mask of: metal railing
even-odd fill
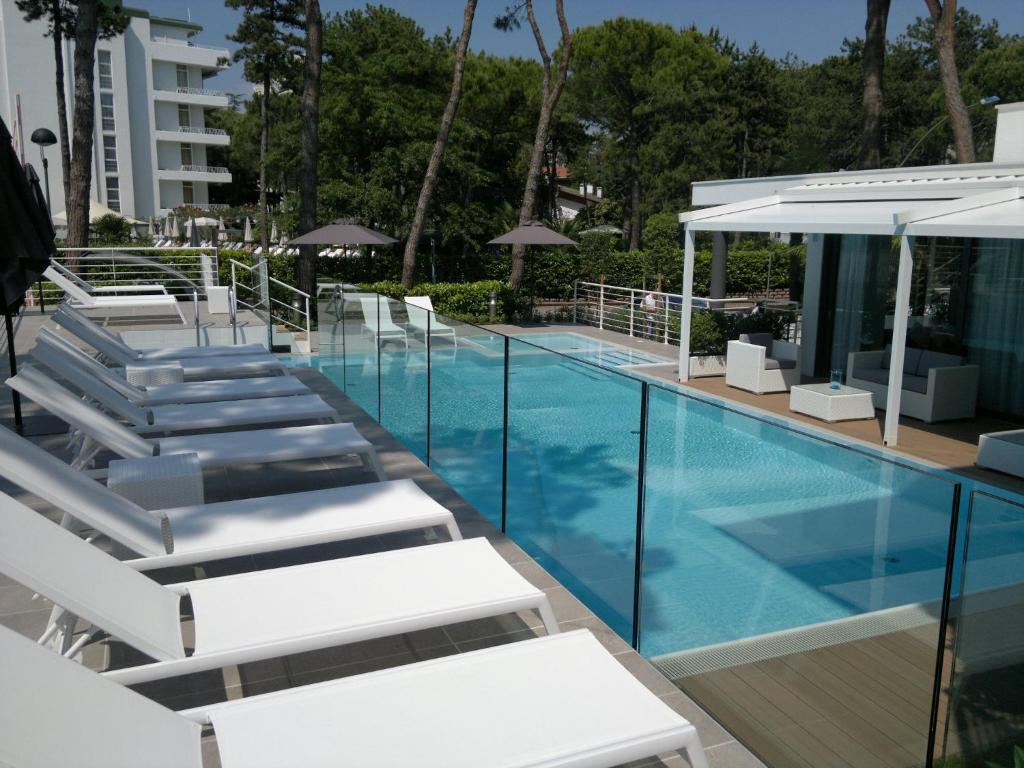
[[[209,96],[226,97],[227,93],[223,91],[187,86],[177,86],[174,92],[181,94],[194,95]]]
[[[275,323],[289,329],[305,334],[308,343],[311,339],[310,294],[269,275],[267,260],[263,258],[250,266],[232,258],[230,262],[231,274],[230,300],[233,335],[237,340],[237,311],[239,306],[251,311],[263,320],[267,326],[268,349],[273,349],[273,332]]]
[[[574,286],[573,308],[574,321],[637,338],[678,346],[683,295],[679,294],[581,281],[577,281]],[[715,299],[704,297],[692,297],[692,306],[695,311],[709,311],[748,315],[753,311],[783,311],[795,313],[793,318],[783,325],[782,339],[797,344],[800,339],[800,307],[799,303],[777,301],[757,302],[745,297]]]
[[[366,291],[336,290],[320,306],[320,367],[340,388],[570,589],[633,647],[650,656],[700,704],[705,690],[684,681],[764,660],[793,657],[910,630],[929,660],[912,672],[934,665],[903,703],[921,728],[907,730],[900,747],[928,767],[938,760],[951,660],[945,635],[949,606],[959,594],[954,577],[965,551],[960,522],[968,507],[957,475],[941,472],[809,428],[587,359],[586,353],[558,352],[522,336],[510,336]],[[836,716],[858,722],[891,716],[846,676],[835,678],[836,696],[851,688],[848,708]],[[824,618],[798,611],[790,623],[773,623],[784,614],[767,608],[778,598],[792,601],[791,582],[824,605]],[[690,645],[676,637],[719,623],[731,635]],[[856,499],[847,492],[851,473],[878,485]],[[851,615],[833,613],[832,585],[850,598]],[[724,557],[745,558],[721,581]],[[920,591],[906,595],[894,586],[913,577]],[[743,711],[723,711],[715,715],[726,726]],[[710,545],[700,538],[709,526],[722,532]],[[748,626],[755,614],[765,618],[767,630]],[[777,706],[808,706],[790,695]],[[749,610],[726,618],[733,603]],[[680,653],[651,648],[666,641]],[[866,745],[835,745],[837,753]],[[841,590],[863,585],[870,593]],[[716,420],[726,428],[709,435]]]
[[[229,52],[223,48],[212,46],[208,46],[195,43],[190,40],[157,35],[151,35],[151,42],[205,50],[212,51],[223,52],[226,56]]]
[[[177,130],[181,133],[186,133],[204,135],[209,135],[226,136],[229,134],[226,130],[218,128],[187,126],[178,126]]]
[[[230,170],[226,167],[220,166],[216,166],[189,164],[182,164],[178,170],[185,172],[205,173],[216,174],[230,174]],[[175,170],[173,169],[162,169],[165,170]]]
[[[55,262],[95,288],[153,284],[163,285],[169,293],[187,297],[194,291],[204,294],[207,287],[218,285],[218,251],[216,247],[169,247],[165,248],[143,247],[133,248],[112,247],[108,248],[59,248]],[[58,302],[64,292],[54,284],[45,281],[38,284],[30,297],[32,303]]]

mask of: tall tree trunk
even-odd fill
[[[264,73],[262,98],[260,102],[261,116],[260,151],[259,198],[258,202],[262,220],[261,233],[262,258],[268,258],[269,252],[269,239],[270,229],[269,214],[267,202],[267,160],[269,137],[269,102],[271,83],[269,70]]]
[[[521,226],[534,217],[537,190],[551,118],[564,89],[571,53],[571,37],[564,13],[563,0],[556,0],[556,7],[561,33],[563,54],[554,88],[551,87],[551,61],[535,18],[532,0],[525,0],[526,14],[537,44],[543,66],[543,78],[541,96],[541,107],[535,134],[530,163],[518,222]],[[518,292],[524,273],[526,246],[521,244],[513,245],[509,285],[512,290]],[[556,170],[553,166],[550,171],[555,174]]]
[[[955,22],[957,5],[956,0],[945,0],[944,4],[938,0],[925,0],[935,26],[935,44],[942,85],[946,104],[954,137],[954,144],[958,163],[972,163],[976,160],[973,132],[968,111],[964,102],[960,86],[955,55]]]
[[[638,175],[638,171],[634,171],[634,175],[631,185],[630,228],[629,251],[636,251],[640,249],[641,233],[640,194],[640,183]]]
[[[412,288],[418,246],[432,195],[437,181],[437,177],[460,100],[465,65],[477,0],[468,0],[465,5],[463,26],[456,50],[454,73],[450,95],[435,142],[422,185],[404,253],[402,277],[402,283],[407,288]]]
[[[74,106],[71,177],[66,208],[68,225],[67,242],[68,247],[87,247],[89,235],[89,206],[91,185],[95,104],[94,79],[95,49],[98,31],[99,0],[80,0],[78,10],[75,33],[74,74],[75,102]]]
[[[51,0],[51,12],[54,28],[53,34],[55,65],[55,78],[57,105],[59,148],[61,159],[62,177],[65,207],[66,210],[70,196],[71,156],[68,129],[66,97],[64,74],[63,39],[63,17],[62,0]]]
[[[861,169],[880,168],[881,162],[882,111],[883,105],[883,75],[886,40],[886,27],[890,4],[890,0],[867,0],[867,17],[865,27],[865,40],[863,70],[864,81],[862,142],[859,163]]]
[[[303,126],[301,168],[299,183],[299,233],[303,234],[316,228],[319,140],[318,131],[321,65],[322,61],[322,21],[319,0],[305,0],[306,49],[302,109],[302,120]],[[298,264],[298,288],[312,296],[316,296],[316,271],[317,245],[301,246]]]

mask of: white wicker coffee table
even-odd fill
[[[829,383],[794,385],[790,391],[790,410],[801,413],[829,422],[874,418],[875,414],[871,392],[843,385],[834,390]]]

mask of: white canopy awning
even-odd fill
[[[1024,238],[1024,188],[1015,186],[999,190],[947,200],[924,199],[874,200],[852,201],[827,199],[825,192],[822,199],[781,194],[679,214],[678,219],[691,231],[770,232],[795,232],[804,233],[933,236],[1007,238]]]

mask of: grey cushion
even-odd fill
[[[864,369],[855,369],[853,375],[855,379],[886,385],[888,384],[889,371],[876,368],[866,368]]]
[[[757,333],[741,334],[738,340],[745,343],[761,346],[766,349],[766,355],[770,356],[772,352],[772,346],[773,338],[771,333],[765,332]]]
[[[888,385],[889,375],[889,371],[881,369],[869,368],[865,369],[854,369],[853,378],[886,386]],[[904,374],[902,384],[902,389],[923,394],[927,393],[927,377],[918,376],[913,374]]]
[[[927,376],[920,376],[908,374],[904,374],[902,384],[902,389],[906,391],[911,391],[923,394],[927,394]]]
[[[794,369],[796,366],[796,361],[792,360],[780,360],[770,357],[766,357],[765,360],[764,369],[767,370]]]
[[[917,373],[919,363],[923,351],[919,349],[910,347],[905,347],[904,372]],[[882,362],[882,368],[886,370],[890,368],[891,362],[891,345],[886,345]]]
[[[927,377],[929,370],[933,368],[950,367],[955,367],[963,364],[963,358],[956,355],[944,353],[929,350],[922,353],[915,372],[919,376]],[[905,366],[905,370],[911,370]]]

